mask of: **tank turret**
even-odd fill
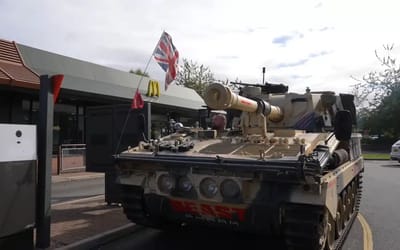
[[[241,129],[244,136],[252,134],[258,134],[265,138],[267,135],[267,119],[274,122],[280,122],[283,118],[283,112],[279,106],[270,105],[272,104],[259,98],[252,99],[233,93],[231,89],[219,83],[214,83],[207,87],[204,100],[209,107],[215,109],[235,109],[243,111],[243,112],[240,118]]]
[[[335,127],[334,123],[337,113],[345,110],[350,113],[353,124],[355,124],[355,110],[353,100],[353,96],[344,94],[337,95],[332,91],[312,92],[308,89],[304,94],[282,92],[266,93],[263,85],[250,85],[246,86],[241,89],[241,95],[235,93],[229,88],[220,83],[215,83],[208,86],[206,90],[204,99],[206,104],[212,109],[225,110],[238,110],[243,111],[239,119],[242,132],[244,136],[252,134],[257,134],[266,137],[267,129],[271,131],[284,129],[287,130],[303,130],[309,132],[323,132],[334,131]]]

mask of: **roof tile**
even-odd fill
[[[18,50],[14,42],[5,41],[0,39],[0,84],[7,84],[24,87],[31,88],[39,88],[40,84],[39,77],[32,70],[25,66]]]

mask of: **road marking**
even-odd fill
[[[82,202],[94,200],[105,198],[104,197],[103,193],[102,195],[99,195],[91,197],[84,198],[80,199],[76,199],[64,202],[56,203],[51,205],[51,207],[55,207],[68,204],[72,204]]]
[[[359,212],[357,217],[362,227],[363,231],[364,246],[364,250],[373,250],[373,241],[372,232],[366,220],[362,215],[361,212],[360,214]]]

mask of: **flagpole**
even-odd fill
[[[163,31],[148,61],[145,67],[144,71],[139,80],[138,86],[137,87],[135,93],[138,91],[140,92],[139,89],[140,86],[144,77],[144,75],[146,72],[157,48],[159,45],[161,38],[163,35],[165,31]],[[130,106],[129,108],[120,136],[115,150],[115,156],[118,152],[118,150],[120,146],[128,121],[131,113],[132,108]],[[146,139],[145,137],[144,139]]]

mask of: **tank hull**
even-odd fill
[[[330,236],[331,248],[338,250],[357,213],[361,195],[361,179],[364,168],[363,159],[356,149],[350,160],[332,170],[316,168],[315,162],[302,161],[298,159],[287,160],[251,161],[237,158],[232,159],[154,154],[122,154],[117,157],[118,170],[119,172],[117,182],[122,186],[123,208],[128,218],[135,223],[156,228],[170,230],[188,226],[212,227],[220,229],[281,236],[293,249],[324,249],[319,245],[320,237],[328,237],[329,233],[323,231],[330,227],[333,231]],[[209,177],[231,179],[239,182],[243,195],[236,199],[227,199],[223,197],[205,198],[198,192],[201,179]],[[174,192],[167,194],[158,189],[156,180],[164,173],[176,176],[186,176],[195,184],[190,192]]]

